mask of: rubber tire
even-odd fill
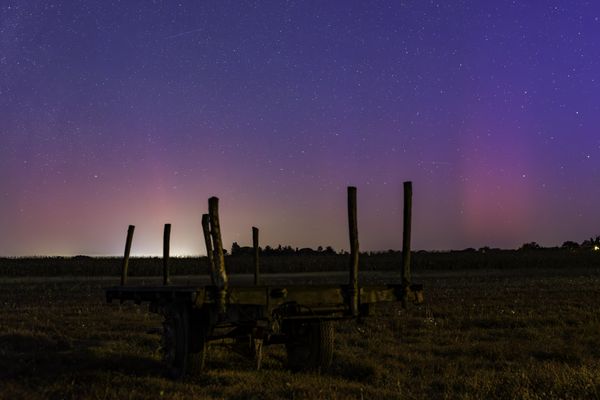
[[[200,351],[192,353],[188,353],[187,368],[187,374],[191,376],[195,376],[200,374],[205,369],[207,350],[207,345],[205,342]]]
[[[334,325],[332,321],[316,321],[304,322],[294,321],[291,325],[288,340],[286,343],[288,366],[293,371],[318,370],[327,370],[332,364],[334,348]]]
[[[233,345],[236,352],[241,355],[245,357],[252,362],[254,369],[258,370],[262,367],[263,345],[264,342],[262,338],[258,338],[253,335],[247,335],[236,338]]]
[[[163,322],[163,349],[164,355],[163,360],[165,364],[167,376],[173,379],[180,379],[186,374],[187,370],[189,354],[189,315],[186,307],[179,305],[170,305],[165,312],[165,318]]]
[[[192,309],[189,313],[189,336],[188,359],[188,363],[187,370],[190,375],[197,375],[205,369],[206,361],[209,347],[206,338],[209,334],[207,329],[210,324],[210,316],[208,313]]]

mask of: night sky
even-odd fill
[[[163,223],[172,223],[172,255],[205,254],[200,221],[210,195],[219,196],[224,245],[251,245],[251,225],[261,228],[261,245],[347,248],[346,185],[358,186],[359,239],[362,251],[401,248],[402,181],[414,181],[413,248],[442,250],[484,246],[514,248],[533,240],[547,247],[600,235],[600,3],[593,1],[263,1],[1,1],[0,18],[0,255],[121,255],[128,223],[136,225],[132,254],[161,254]]]

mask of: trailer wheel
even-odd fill
[[[189,353],[188,352],[187,373],[191,375],[196,375],[203,371],[205,367],[207,350],[207,346],[205,342],[202,348],[199,352]]]
[[[263,344],[264,341],[262,337],[258,337],[253,334],[249,334],[247,335],[235,338],[232,349],[237,353],[248,359],[252,361],[253,365],[256,370],[260,370],[262,364]]]
[[[330,367],[333,359],[334,341],[334,326],[332,321],[314,321],[306,322],[292,321],[288,329],[288,339],[286,343],[286,347],[288,360],[288,367],[293,370],[323,370]]]
[[[186,308],[182,306],[170,305],[164,309],[164,315],[162,341],[162,346],[163,360],[167,369],[167,374],[170,378],[177,379],[181,378],[186,372],[188,361],[189,351],[189,323],[188,312]]]
[[[208,335],[207,327],[210,325],[209,316],[196,310],[192,310],[189,315],[189,336],[188,359],[187,372],[192,375],[198,374],[204,370],[208,352],[208,343],[206,339]]]

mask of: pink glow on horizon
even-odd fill
[[[462,187],[462,211],[465,234],[474,247],[495,244],[500,247],[517,248],[521,243],[523,235],[530,231],[534,203],[531,182],[535,178],[531,164],[532,154],[528,151],[529,145],[526,137],[520,135],[505,124],[490,124],[492,117],[485,120],[479,120],[466,130],[471,134],[463,136],[462,146],[466,155],[461,165]],[[491,125],[501,127],[490,129]]]

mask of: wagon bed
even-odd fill
[[[261,286],[233,287],[228,290],[227,304],[240,304],[270,306],[274,307],[287,302],[297,302],[315,307],[328,306],[346,309],[350,292],[348,285],[305,285],[297,286],[288,285],[284,286]],[[107,300],[110,304],[113,300],[126,301],[132,301],[136,303],[149,302],[161,300],[170,301],[176,299],[184,299],[191,302],[197,306],[216,303],[218,288],[214,286],[199,286],[181,285],[179,286],[120,286],[110,287],[105,289]],[[401,284],[389,284],[391,285],[368,286],[360,288],[359,299],[359,304],[365,304],[388,301],[401,301],[403,296],[403,288]]]
[[[327,368],[332,362],[334,346],[334,321],[344,319],[360,319],[368,316],[370,306],[377,303],[399,301],[406,307],[411,303],[420,304],[423,300],[423,286],[410,283],[410,214],[412,189],[410,183],[405,183],[403,258],[401,273],[401,283],[358,286],[358,237],[356,221],[356,188],[348,188],[348,208],[350,239],[349,282],[345,284],[295,285],[259,285],[258,229],[253,227],[254,263],[254,286],[230,286],[225,268],[218,213],[218,198],[209,198],[209,214],[203,214],[202,222],[211,274],[211,285],[171,285],[168,270],[170,224],[165,224],[163,268],[163,285],[141,286],[127,286],[128,261],[134,228],[130,226],[128,232],[120,286],[105,288],[107,303],[132,301],[137,304],[148,303],[150,311],[164,315],[161,346],[168,374],[175,379],[204,368],[209,343],[219,341],[254,360],[256,368],[260,368],[263,345],[285,344],[288,357],[288,366],[294,370]]]

